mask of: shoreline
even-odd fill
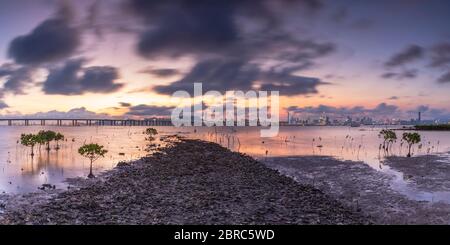
[[[430,180],[430,175],[424,175],[422,167],[413,164],[421,161],[425,158],[429,158],[425,165],[436,164],[439,157],[423,156],[408,158],[401,158],[401,162],[393,162],[399,159],[391,158],[380,164],[380,169],[399,168],[408,168],[408,172],[401,176],[397,176],[391,171],[377,171],[363,162],[343,161],[331,157],[311,156],[303,157],[277,157],[265,159],[264,163],[269,167],[277,170],[303,184],[310,184],[343,203],[372,217],[375,224],[450,224],[450,204],[439,201],[435,202],[431,200],[425,201],[412,199],[404,194],[418,194],[416,193],[401,193],[394,185],[398,182],[398,178],[407,178],[400,181],[406,183],[406,191],[415,190],[420,195],[427,191],[430,184],[437,185]],[[449,163],[441,163],[443,167]]]
[[[4,213],[0,215],[0,224],[371,224],[371,219],[359,211],[345,205],[318,189],[308,184],[302,184],[267,167],[262,163],[244,154],[233,152],[217,144],[203,141],[183,139],[149,157],[145,157],[130,163],[122,163],[93,180],[70,180],[78,186],[70,190],[53,192],[43,199],[36,194],[29,194],[32,203],[21,202],[14,205],[20,197],[12,198],[4,204]]]
[[[411,182],[421,190],[426,191],[431,191],[450,192],[450,165],[448,162],[449,159],[440,155],[422,155],[409,158],[395,156],[387,157],[384,163],[394,169],[395,169],[404,173],[404,178]]]

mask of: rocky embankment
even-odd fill
[[[80,182],[77,188],[57,193],[44,201],[28,202],[22,200],[20,205],[12,199],[4,204],[4,213],[0,215],[0,223],[7,224],[367,224],[371,221],[353,209],[349,208],[308,184],[301,184],[272,170],[250,157],[230,151],[216,144],[193,140],[183,140],[153,155],[128,164],[121,164],[113,170],[94,180],[85,180]]]

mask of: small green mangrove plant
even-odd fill
[[[146,140],[151,141],[155,140],[154,135],[155,137],[158,133],[156,129],[152,128],[147,128],[145,132],[144,132],[147,136]]]
[[[414,144],[417,144],[421,142],[421,135],[417,133],[412,133],[406,132],[404,133],[403,134],[403,140],[407,142],[408,144],[408,152],[407,157],[411,157],[411,149]]]
[[[31,156],[34,156],[34,146],[38,143],[38,139],[37,135],[31,134],[22,134],[20,140],[21,144],[23,145],[31,148]]]
[[[49,151],[50,151],[50,142],[54,140],[57,134],[56,132],[50,130],[46,131],[42,130],[38,132],[38,137],[41,137],[41,139],[46,145],[46,150]]]
[[[397,139],[397,135],[396,134],[393,130],[384,129],[382,130],[381,130],[378,136],[380,137],[378,138],[383,138],[383,146],[382,146],[385,151],[388,152],[390,148]]]
[[[156,129],[152,128],[147,128],[144,133],[147,137],[144,139],[147,140],[149,142],[146,147],[145,151],[147,151],[149,153],[153,152],[156,148],[158,146],[154,143],[153,142],[155,139],[155,137],[158,133]]]
[[[35,145],[39,145],[39,151],[41,148],[41,146],[45,144],[46,146],[47,151],[50,151],[50,142],[54,140],[56,141],[57,145],[56,149],[58,150],[59,148],[59,141],[64,140],[64,135],[61,134],[61,133],[48,130],[48,131],[41,130],[36,134],[22,134],[21,137],[20,141],[22,145],[31,147],[32,149],[32,153],[30,154],[34,155],[34,147]]]
[[[37,134],[36,137],[37,144],[39,145],[39,153],[41,150],[42,145],[44,145],[46,143],[44,138],[43,138],[41,134]]]
[[[103,150],[104,146],[96,144],[85,144],[78,149],[78,153],[84,157],[88,158],[90,161],[90,171],[88,177],[88,178],[92,178],[96,177],[93,174],[92,169],[93,163],[101,157],[104,157],[105,155],[108,151],[104,149]]]
[[[59,150],[60,149],[59,145],[59,141],[65,140],[64,139],[64,135],[58,132],[57,134],[56,132],[54,139],[56,142],[56,150]]]

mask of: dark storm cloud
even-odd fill
[[[306,38],[300,39],[294,33],[286,31],[281,20],[284,16],[279,12],[295,9],[299,9],[298,16],[307,15],[322,9],[321,1],[313,0],[253,1],[246,0],[242,1],[233,0],[227,1],[155,1],[129,0],[127,7],[135,15],[141,17],[145,25],[145,30],[141,32],[137,47],[138,53],[142,56],[153,60],[159,56],[170,57],[189,55],[196,57],[197,62],[189,73],[182,79],[166,86],[157,86],[155,91],[165,94],[170,94],[179,89],[191,91],[193,82],[203,82],[206,88],[220,91],[231,90],[244,90],[251,89],[257,81],[261,82],[262,87],[269,89],[278,89],[282,94],[291,95],[317,92],[316,86],[324,83],[318,79],[293,75],[293,73],[313,67],[316,63],[316,59],[332,54],[336,49],[334,43],[322,42]],[[156,70],[150,72],[160,77],[168,77],[174,74],[172,70]],[[261,68],[262,64],[270,62],[271,67]],[[252,26],[246,29],[242,26]]]
[[[442,42],[444,43],[439,43],[435,45],[430,48],[430,58],[431,60],[429,66],[433,68],[436,68],[440,70],[445,70],[446,72],[438,77],[437,82],[442,84],[446,83],[450,83],[450,43],[448,42]]]
[[[424,55],[424,50],[421,46],[415,45],[411,45],[399,53],[396,54],[391,57],[385,64],[386,67],[394,67],[401,66],[406,64],[417,60],[423,57]]]
[[[6,103],[0,100],[0,110],[4,109],[9,107]]]
[[[446,73],[439,77],[438,80],[439,83],[450,83],[450,71]]]
[[[80,35],[79,30],[71,25],[70,20],[72,17],[70,6],[66,5],[62,5],[55,16],[44,21],[34,28],[30,33],[17,37],[11,41],[8,51],[9,56],[17,63],[22,64],[39,64],[54,61],[71,55],[77,48],[80,43]]]
[[[279,90],[282,95],[292,95],[312,93],[316,93],[318,85],[327,84],[319,79],[293,75],[292,73],[312,67],[315,63],[315,59],[326,56],[335,51],[334,45],[330,43],[320,43],[309,40],[298,41],[288,38],[284,39],[280,37],[272,37],[270,42],[266,40],[254,45],[243,51],[233,57],[226,57],[214,59],[207,59],[199,61],[185,77],[178,81],[166,86],[159,86],[155,87],[156,91],[163,94],[170,94],[178,90],[184,90],[188,91],[192,90],[193,83],[198,82],[203,82],[206,90],[217,90],[223,92],[229,90],[248,90],[252,88],[256,81],[262,82],[262,89],[271,90]],[[272,60],[279,63],[267,69],[262,69],[253,61],[267,54],[263,52],[267,52],[268,56],[272,55]],[[258,52],[259,48],[264,51]]]
[[[169,68],[157,69],[153,68],[149,67],[151,68],[147,68],[140,71],[140,73],[144,73],[152,75],[160,78],[171,77],[180,74],[180,72],[176,69]]]
[[[244,91],[251,90],[256,81],[260,82],[260,90],[277,90],[283,95],[290,95],[312,93],[317,93],[316,86],[324,83],[318,79],[293,75],[286,73],[274,71],[265,71],[254,65],[251,65],[241,60],[229,60],[216,59],[204,61],[199,63],[182,79],[167,86],[155,86],[154,90],[159,93],[164,94],[171,94],[176,91],[180,90],[189,91],[193,91],[193,83],[199,82],[203,82],[203,91],[216,90],[222,92],[233,90],[242,90]]]
[[[372,28],[374,25],[375,24],[373,20],[365,18],[360,18],[362,19],[355,20],[355,21],[351,23],[351,27],[355,29],[364,30],[366,30]]]
[[[446,121],[450,119],[450,113],[449,111],[445,109],[435,108],[431,108],[430,106],[426,105],[419,105],[419,106],[412,110],[407,111],[408,114],[409,112],[409,116],[414,118],[417,117],[417,112],[421,112],[422,119],[423,118],[435,120],[441,120]]]
[[[26,86],[32,82],[32,68],[26,67],[21,67],[14,71],[8,78],[4,84],[3,87],[5,91],[11,92],[15,94],[24,94],[23,90]]]
[[[128,113],[127,111],[126,115],[135,116],[167,116],[171,115],[171,111],[172,111],[174,107],[162,106],[146,105],[143,104],[139,105],[130,107]]]
[[[397,96],[391,96],[393,97],[389,97],[388,100],[397,100],[400,98]]]
[[[99,23],[99,19],[100,11],[102,6],[99,4],[101,4],[100,0],[95,0],[92,4],[88,6],[86,12],[87,12],[86,23],[86,29],[91,30],[98,38],[102,38],[104,34],[103,33],[103,28]]]
[[[419,71],[416,69],[412,69],[405,67],[405,65],[424,58],[426,53],[426,49],[420,46],[416,45],[411,45],[398,53],[393,55],[389,60],[384,63],[384,65],[387,71],[381,75],[382,78],[387,79],[394,79],[398,80],[409,79],[414,79],[419,75]]]
[[[142,56],[151,57],[162,54],[175,56],[186,54],[211,53],[216,53],[221,50],[227,49],[243,41],[242,36],[239,29],[239,25],[236,21],[236,17],[244,15],[267,22],[273,25],[277,17],[268,1],[233,0],[223,1],[190,1],[186,0],[164,1],[128,0],[127,7],[132,13],[142,18],[148,27],[141,35],[138,45],[138,51]],[[320,1],[316,0],[284,0],[276,3],[282,8],[287,8],[297,5],[312,10],[320,9],[322,5]]]
[[[47,94],[78,95],[86,92],[101,93],[107,93],[114,92],[120,89],[124,84],[114,83],[119,77],[117,69],[113,67],[103,66],[83,67],[84,60],[82,59],[68,60],[62,67],[51,69],[46,81],[44,82],[43,91]]]
[[[179,4],[175,4],[169,1],[169,4],[153,3],[149,4],[150,1],[132,1],[140,8],[144,6],[145,10],[149,11],[147,18],[149,18],[151,23],[160,23],[142,34],[138,46],[138,50],[141,55],[149,57],[162,53],[173,55],[179,55],[185,53],[194,53],[211,51],[214,52],[220,47],[226,47],[237,41],[238,37],[238,31],[233,23],[232,14],[233,6],[224,1],[217,2],[211,5],[195,2],[188,5]],[[166,6],[170,8],[167,13],[158,16],[157,9]]]
[[[430,66],[439,68],[440,67],[445,67],[450,64],[450,43],[441,43],[436,45],[431,48],[431,59]]]
[[[270,73],[262,72],[260,74],[260,79],[263,83],[259,90],[266,91],[279,91],[280,95],[291,96],[301,94],[306,94],[317,93],[317,86],[323,84],[327,84],[319,79],[310,77],[298,76],[285,73],[269,72]]]
[[[239,60],[227,61],[229,60],[209,60],[197,63],[192,69],[184,78],[167,86],[162,85],[154,87],[155,91],[162,94],[171,94],[178,90],[193,91],[193,83],[199,82],[203,82],[204,90],[214,90],[221,91],[235,89],[239,89],[246,90],[251,89],[252,82],[257,79],[260,71],[256,66],[248,66],[246,62]]]
[[[398,73],[392,72],[389,72],[382,74],[381,77],[387,79],[389,79],[397,77]]]
[[[28,84],[32,82],[32,77],[33,68],[25,66],[17,66],[13,64],[5,64],[0,67],[0,78],[6,78],[5,82],[2,89],[3,92],[9,92],[15,94],[24,94],[23,90]]]
[[[369,110],[369,112],[374,114],[386,116],[391,116],[397,112],[399,108],[397,106],[393,105],[389,105],[385,103],[382,103],[378,105],[378,106],[371,110]]]
[[[284,38],[274,36],[267,40],[269,43],[273,43],[277,45],[284,45],[288,48],[284,48],[275,47],[272,51],[279,51],[277,59],[293,62],[298,63],[296,62],[307,63],[317,58],[323,57],[332,53],[336,50],[336,46],[332,43],[321,43],[311,40],[276,40],[279,38]],[[259,43],[267,47],[273,46],[271,44]]]
[[[420,111],[421,112],[426,112],[430,110],[430,107],[427,105],[420,105],[418,106],[414,109],[413,110],[409,110],[408,113],[416,113]]]
[[[348,8],[344,7],[339,7],[341,8],[337,8],[330,16],[330,19],[334,22],[342,23],[343,22],[348,19],[349,15],[349,11]]]
[[[426,49],[416,45],[413,45],[398,54],[393,56],[389,61],[385,63],[387,70],[381,77],[387,79],[395,79],[399,80],[406,79],[415,79],[418,75],[418,69],[408,69],[402,66],[408,63],[421,59],[425,60],[429,64],[426,68],[430,68],[442,71],[442,70],[447,71],[438,77],[436,81],[441,84],[450,82],[450,43],[446,42],[442,42],[434,45],[426,48]],[[393,72],[390,68],[395,68]],[[395,67],[400,66],[400,69]]]
[[[127,102],[121,102],[119,103],[121,107],[131,107],[132,104]]]
[[[13,64],[7,63],[0,66],[0,77],[7,76],[11,74],[14,70]]]
[[[353,29],[362,30],[366,30],[370,28],[374,25],[374,21],[372,19],[364,18],[354,18],[351,13],[349,6],[345,7],[340,7],[333,11],[330,16],[330,20],[334,23],[342,24]]]
[[[406,70],[398,72],[387,72],[383,74],[382,73],[382,78],[389,79],[395,79],[399,80],[406,79],[412,79],[417,77],[418,75],[418,70],[416,69],[406,69]]]

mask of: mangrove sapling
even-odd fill
[[[36,136],[36,142],[39,146],[39,153],[41,150],[42,145],[46,144],[45,143],[45,141],[41,134],[38,133]]]
[[[33,134],[22,134],[20,140],[22,145],[26,146],[31,148],[31,155],[33,158],[34,154],[34,147],[37,143],[37,136]]]
[[[402,155],[402,151],[404,142],[402,138],[400,145],[399,151],[399,155]]]
[[[382,130],[381,130],[378,136],[380,137],[378,138],[383,138],[383,148],[388,154],[393,144],[397,139],[397,135],[396,134],[393,130],[384,129]]]
[[[55,132],[50,130],[46,131],[41,130],[38,134],[46,144],[46,150],[49,151],[50,151],[50,142],[54,140],[56,135],[56,133]]]
[[[147,136],[146,140],[148,141],[152,141],[155,140],[154,135],[155,137],[158,133],[156,129],[152,128],[147,128],[145,132],[144,132]]]
[[[92,169],[93,163],[101,157],[105,157],[104,156],[108,151],[102,148],[105,146],[94,144],[90,143],[92,144],[85,144],[78,149],[78,153],[84,157],[88,158],[90,161],[90,171],[88,177],[88,178],[92,178],[96,177],[93,174]]]
[[[150,153],[156,148],[156,144],[152,142],[155,140],[155,137],[158,133],[156,129],[152,128],[147,128],[145,132],[143,133],[147,135],[147,137],[145,139],[150,143],[147,146],[146,151]]]
[[[241,145],[239,137],[237,137],[238,147],[237,151],[240,152],[240,149]]]
[[[359,161],[359,156],[362,145],[360,144],[358,148],[357,154],[357,158]]]
[[[411,157],[411,149],[413,145],[421,142],[421,138],[420,134],[416,133],[411,133],[405,132],[403,135],[403,140],[407,142],[408,144],[408,152],[407,157]]]
[[[420,154],[423,147],[423,145],[421,144],[418,145],[418,150],[419,154]]]
[[[59,145],[59,141],[64,140],[64,135],[62,135],[62,134],[58,132],[55,136],[54,139],[56,142],[56,148],[54,149],[58,150],[60,149]]]

